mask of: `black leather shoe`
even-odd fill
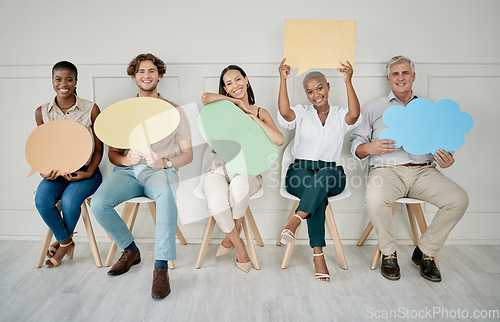
[[[436,282],[440,282],[442,279],[440,271],[435,264],[434,257],[426,255],[420,250],[418,246],[417,246],[414,251],[412,256],[412,260],[416,265],[420,267],[421,276],[430,281]]]
[[[384,277],[390,280],[399,280],[400,278],[400,269],[397,260],[397,256],[395,251],[394,253],[390,255],[386,255],[382,254],[382,258],[381,273]]]

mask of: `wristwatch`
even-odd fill
[[[167,157],[165,160],[164,158],[163,164],[164,162],[164,167],[167,168],[168,168],[172,167],[172,163]],[[166,163],[165,161],[166,159]]]

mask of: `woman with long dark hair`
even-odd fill
[[[203,188],[208,207],[220,228],[226,235],[217,252],[217,256],[228,254],[234,247],[236,251],[236,266],[247,273],[250,269],[251,263],[240,235],[242,220],[248,206],[250,196],[258,191],[262,184],[262,175],[252,176],[236,175],[232,178],[229,177],[225,168],[225,162],[212,150],[212,162],[203,182]],[[203,93],[202,100],[204,105],[221,100],[227,100],[235,104],[242,110],[263,129],[272,142],[281,146],[284,142],[284,136],[277,128],[268,111],[255,105],[254,93],[247,76],[243,69],[235,65],[230,65],[222,71],[219,83],[219,93]]]

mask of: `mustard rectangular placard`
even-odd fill
[[[312,68],[340,68],[339,61],[345,62],[347,60],[354,66],[356,22],[353,20],[316,20],[294,19],[286,19],[285,24],[285,39],[284,54],[288,65],[299,68],[298,75],[303,73]]]

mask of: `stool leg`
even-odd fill
[[[187,245],[187,242],[184,237],[181,231],[177,225],[176,231],[176,235],[179,240],[180,241],[182,245]]]
[[[150,210],[150,212],[152,216],[153,221],[156,227],[156,203],[154,202],[149,202],[147,203]]]
[[[97,245],[94,233],[90,219],[87,206],[87,201],[84,201],[81,207],[81,215],[87,234],[93,255],[95,263],[97,267],[102,267],[102,264]]]
[[[211,215],[208,220],[207,225],[204,236],[202,242],[200,250],[196,264],[196,269],[201,268],[207,251],[212,234],[213,233],[216,221],[215,220]]]
[[[380,260],[381,253],[380,250],[378,243],[377,245],[370,269],[375,270],[377,268],[379,260]]]
[[[245,236],[249,251],[249,255],[251,259],[254,268],[258,270],[259,268],[260,270],[260,265],[257,256],[252,234],[250,229],[250,225],[246,216],[245,217],[244,215],[242,224],[245,235]]]
[[[255,221],[252,213],[249,207],[248,206],[246,212],[245,217],[249,218],[248,219],[248,222],[258,245],[261,247],[265,246]]]
[[[297,208],[299,204],[299,203],[297,200],[292,207],[291,211],[290,211],[289,215],[286,220],[284,226],[283,224],[283,228],[289,220],[293,217]],[[284,245],[281,242],[282,237],[281,236],[281,231],[280,234],[277,240],[276,245],[279,246]]]
[[[296,237],[292,242],[287,245],[281,267],[282,269],[286,269],[288,267],[291,256],[293,252],[293,248],[296,241]],[[290,212],[291,216],[290,218],[294,216],[295,211],[299,204],[299,201],[295,201],[295,202],[292,208],[292,211]],[[299,223],[299,225],[294,233],[295,236],[297,236],[299,231],[300,225]],[[287,221],[288,222],[289,218]]]
[[[138,205],[139,204],[126,203],[123,210],[122,215],[122,220],[126,223],[128,223],[129,219],[133,212],[137,213]],[[117,245],[112,240],[110,249],[108,253],[107,258],[105,262],[105,266],[111,266],[111,264],[115,255],[117,249]]]
[[[410,204],[406,204],[410,225],[412,232],[413,242],[416,247],[418,244],[419,238],[418,229],[416,225],[415,216],[415,215],[410,207]]]
[[[330,230],[330,232],[332,236],[339,260],[340,260],[340,265],[342,269],[347,270],[348,268],[343,249],[336,224],[334,218],[330,203],[327,207],[326,210],[326,220]]]
[[[360,246],[362,246],[373,229],[373,224],[372,226],[371,220],[367,225],[363,233],[358,241],[357,245]]]
[[[43,243],[42,246],[41,252],[36,266],[37,268],[41,268],[43,265],[46,255],[47,251],[51,241],[53,234],[51,230],[49,229],[48,229]]]

